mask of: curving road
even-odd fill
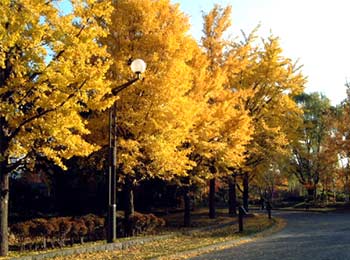
[[[199,259],[212,260],[216,259],[263,260],[287,259],[300,260],[316,260],[321,259],[338,260],[350,260],[350,213],[322,213],[300,212],[273,212],[273,213],[287,220],[287,225],[283,230],[268,237],[262,238],[250,243],[227,249],[206,254],[192,259]]]

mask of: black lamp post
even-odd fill
[[[115,101],[113,105],[109,112],[109,161],[108,184],[108,200],[107,223],[107,243],[112,243],[116,238],[117,223],[116,222],[116,199],[117,187],[116,189],[117,172],[116,168],[117,164],[117,137],[116,139],[117,131],[117,107]],[[146,67],[146,63],[140,59],[135,59],[130,66],[132,71],[135,73],[137,77],[111,90],[113,95],[117,95],[121,91],[131,85],[137,81],[141,78],[141,74],[145,71]]]

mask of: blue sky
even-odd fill
[[[304,65],[303,69],[304,75],[308,76],[306,92],[321,92],[331,99],[333,106],[345,98],[345,82],[350,79],[350,40],[348,11],[350,11],[350,0],[231,0],[172,0],[173,3],[179,3],[182,10],[189,15],[192,26],[191,33],[199,40],[202,28],[202,11],[207,12],[217,3],[223,6],[232,5],[232,28],[230,33],[234,36],[239,36],[242,28],[247,34],[260,23],[260,36],[267,36],[270,31],[281,39],[281,44],[285,55],[295,60],[299,59],[300,65]]]

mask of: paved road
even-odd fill
[[[316,213],[294,212],[275,212],[275,215],[279,215],[287,220],[288,224],[283,230],[271,236],[259,239],[254,242],[200,256],[192,259],[203,259],[207,260],[222,259],[253,260],[273,260],[277,259],[282,260],[292,259],[299,260],[317,260],[321,259],[338,260],[350,260],[350,213]]]

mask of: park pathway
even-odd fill
[[[263,260],[285,260],[289,259],[298,260],[317,260],[321,259],[338,260],[350,260],[350,212],[338,213],[323,213],[301,212],[284,212],[274,212],[274,215],[281,217],[287,220],[287,226],[281,231],[271,236],[259,239],[253,242],[199,256],[191,259],[198,259],[212,260],[216,259]]]

